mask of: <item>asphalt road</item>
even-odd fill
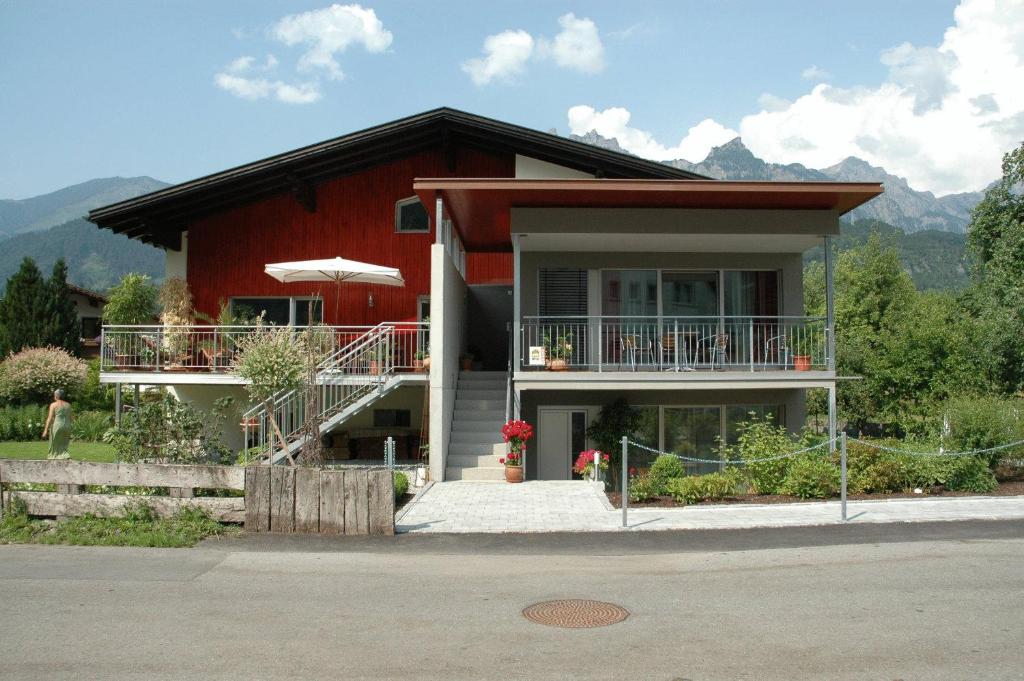
[[[1020,679],[1024,671],[1024,522],[962,522],[849,528],[797,528],[784,530],[513,537],[411,537],[366,541],[254,537],[207,543],[194,550],[0,546],[0,679],[666,679]],[[532,624],[519,615],[522,608],[540,600],[575,597],[608,600],[628,608],[627,621],[603,629],[567,630]]]

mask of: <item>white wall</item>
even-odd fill
[[[515,158],[515,178],[520,179],[594,179],[593,175],[530,157],[518,155]]]
[[[439,481],[443,480],[446,462],[459,368],[459,356],[463,349],[465,341],[465,318],[467,286],[442,244],[432,244],[431,249],[430,403],[429,435],[431,479]]]
[[[178,277],[185,279],[187,278],[187,263],[188,235],[187,231],[182,233],[181,238],[181,250],[177,251],[170,249],[165,249],[165,278]]]

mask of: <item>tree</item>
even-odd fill
[[[37,347],[45,344],[44,330],[47,310],[47,286],[32,258],[24,258],[18,271],[7,280],[5,296],[0,301],[0,352],[3,356],[30,347]]]
[[[79,355],[81,351],[80,332],[80,325],[67,279],[68,271],[64,259],[58,259],[54,265],[52,274],[47,284],[47,301],[45,313],[45,324],[43,330],[43,345],[63,348],[73,355]]]
[[[158,292],[156,287],[150,283],[150,278],[146,275],[134,273],[128,273],[110,290],[107,303],[103,311],[104,323],[118,325],[134,325],[152,323],[156,313]]]
[[[992,379],[996,386],[1008,393],[1024,389],[1024,193],[1020,190],[1024,184],[1024,144],[1004,156],[1001,179],[986,192],[984,198],[975,208],[968,230],[968,245],[977,260],[974,272],[976,283],[967,300],[985,327],[985,348],[992,359]]]

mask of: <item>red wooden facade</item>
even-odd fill
[[[424,152],[325,183],[317,188],[316,212],[307,212],[292,195],[277,196],[194,221],[188,228],[187,276],[198,310],[215,316],[220,300],[233,297],[322,296],[326,323],[333,324],[365,324],[416,319],[418,297],[430,293],[430,247],[434,240],[433,233],[396,233],[395,228],[395,202],[413,196],[413,179],[419,177],[514,177],[514,156],[457,147],[452,171],[442,150]],[[406,283],[405,288],[343,283],[335,316],[335,284],[307,283],[280,284],[262,271],[266,263],[337,257],[400,268]],[[468,253],[467,258],[467,283],[512,283],[512,254],[506,253]],[[371,293],[375,305],[368,306]]]

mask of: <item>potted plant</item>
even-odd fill
[[[793,349],[793,368],[797,371],[807,371],[811,370],[813,361],[811,340],[804,333],[795,333],[791,334],[789,347]]]
[[[574,472],[581,476],[585,480],[598,481],[597,470],[607,472],[610,460],[610,456],[594,449],[589,449],[579,453],[573,467]],[[595,470],[595,461],[597,467]]]
[[[510,420],[502,428],[503,439],[509,446],[509,453],[498,461],[504,465],[506,481],[510,483],[519,483],[524,481],[523,458],[527,441],[532,438],[533,434],[532,426],[523,420]]]
[[[460,362],[462,371],[471,371],[473,368],[473,364],[475,357],[472,353],[468,352],[460,354]]]
[[[555,336],[554,340],[549,336],[544,336],[544,345],[548,361],[547,366],[548,370],[555,371],[564,371],[568,370],[568,361],[571,357],[573,352],[573,347],[572,343],[573,333],[565,333],[567,334]]]
[[[427,366],[426,362],[428,362],[429,358],[423,350],[419,350],[414,353],[413,365],[414,371],[422,373],[426,370]]]
[[[164,325],[163,336],[163,347],[169,355],[171,364],[169,370],[181,370],[192,363],[192,331],[190,327],[193,323],[194,311],[192,294],[186,281],[178,277],[171,277],[164,282],[159,293],[159,301],[162,307],[160,318]]]
[[[370,360],[369,365],[369,375],[377,375],[381,374],[385,367],[385,361],[387,357],[387,347],[383,344],[379,344],[369,351]]]
[[[114,366],[119,370],[135,369],[139,361],[133,349],[138,341],[138,329],[115,328],[152,324],[157,303],[157,288],[151,284],[148,276],[129,272],[110,291],[103,313],[103,324],[108,327],[106,331],[104,352],[106,357],[113,357]]]

